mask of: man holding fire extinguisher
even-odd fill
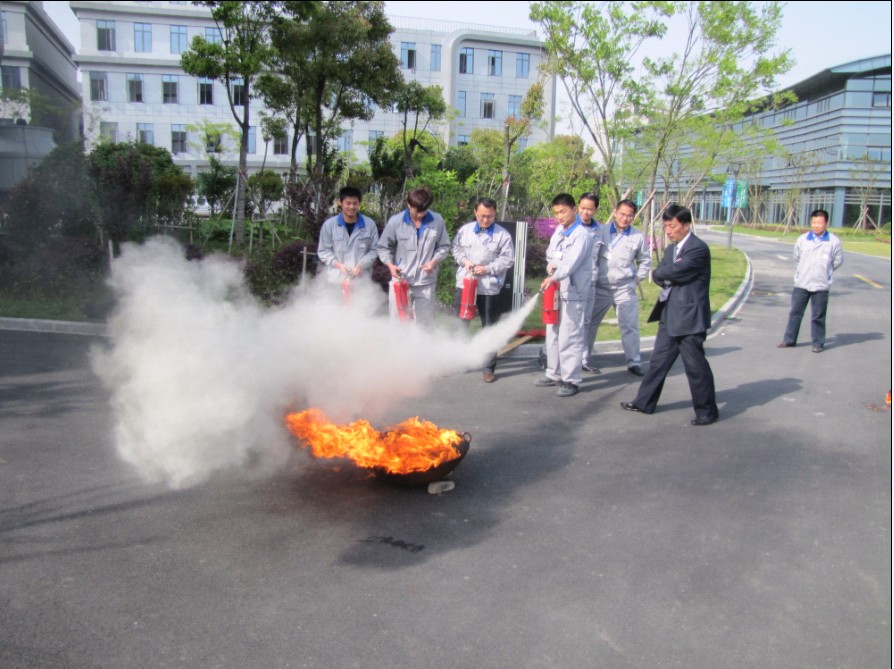
[[[495,223],[497,202],[490,198],[479,198],[474,209],[476,220],[465,225],[457,232],[453,244],[453,254],[457,264],[456,285],[456,305],[460,319],[469,324],[476,314],[480,317],[482,328],[495,324],[500,318],[499,294],[505,281],[506,272],[514,265],[514,246],[509,232]],[[483,381],[490,384],[495,380],[497,353],[494,352],[483,369]]]
[[[318,257],[326,269],[327,282],[334,284],[342,283],[342,290],[346,297],[349,295],[351,282],[362,277],[369,278],[371,269],[377,256],[377,247],[379,235],[375,222],[370,218],[359,213],[361,204],[361,191],[355,187],[347,186],[338,191],[341,213],[325,221],[321,229],[318,247]]]
[[[429,211],[434,199],[432,192],[426,187],[411,190],[407,197],[407,209],[389,219],[379,240],[378,251],[380,260],[388,267],[393,279],[389,299],[391,316],[406,320],[411,313],[417,324],[427,328],[433,324],[435,310],[437,271],[440,262],[445,259],[450,249],[450,241],[444,221],[440,214]]]
[[[546,343],[547,363],[545,376],[534,383],[537,387],[560,386],[556,394],[561,397],[575,396],[580,390],[584,338],[585,306],[592,285],[592,250],[593,238],[576,217],[576,202],[570,194],[561,193],[552,200],[553,216],[558,224],[547,250],[547,276],[540,285],[544,295],[544,313],[557,305],[546,305],[546,296],[553,286],[558,286],[558,323],[546,323]]]

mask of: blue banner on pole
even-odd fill
[[[732,178],[728,178],[724,183],[722,194],[722,207],[729,208],[733,206],[733,192],[735,185],[735,180]]]

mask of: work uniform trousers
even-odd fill
[[[414,286],[410,286],[408,291],[409,305],[414,315],[414,319],[417,324],[427,328],[432,326],[434,318],[435,306],[435,296],[436,284],[433,283],[429,284]],[[389,284],[389,311],[392,318],[397,319],[398,315],[393,288],[393,284]]]
[[[499,320],[501,315],[499,295],[476,295],[476,308],[482,327],[483,328],[496,324]],[[494,351],[481,370],[486,371],[494,372],[496,368],[497,358],[497,351]],[[462,293],[462,289],[457,288],[455,293],[454,308],[458,315],[461,302]],[[460,319],[465,323],[467,327],[471,324],[471,320]]]
[[[627,366],[641,365],[640,351],[639,304],[635,283],[631,282],[617,285],[613,287],[597,285],[594,293],[594,297],[585,334],[586,343],[583,360],[587,361],[592,350],[599,327],[610,307],[615,306]]]
[[[644,412],[650,414],[654,412],[661,394],[665,380],[678,356],[682,356],[683,363],[691,394],[693,407],[697,417],[716,417],[719,413],[716,401],[714,378],[704,353],[705,332],[675,337],[668,335],[662,325],[657,334],[648,372],[645,375],[633,404]]]
[[[817,291],[808,291],[801,288],[795,287],[792,292],[790,313],[783,340],[787,344],[794,346],[797,341],[802,320],[809,300],[811,307],[811,328],[812,346],[825,347],[825,323],[829,294],[829,290]]]
[[[546,325],[546,337],[545,341],[547,357],[546,377],[579,386],[582,380],[581,372],[582,356],[584,349],[584,315],[585,300],[570,300],[560,299],[560,322],[555,325]]]

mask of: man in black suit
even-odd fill
[[[667,375],[679,355],[681,355],[689,385],[696,417],[691,422],[695,426],[709,425],[719,418],[713,375],[704,353],[704,344],[711,321],[709,290],[711,270],[709,249],[707,244],[691,233],[692,212],[680,205],[670,204],[662,215],[666,236],[674,244],[666,249],[663,258],[652,274],[656,283],[664,287],[650,319],[655,320],[658,316],[659,326],[649,368],[633,401],[620,403],[625,410],[650,414],[654,412]]]

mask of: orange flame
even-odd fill
[[[381,468],[389,473],[402,474],[424,471],[461,456],[455,445],[461,443],[462,437],[456,430],[441,429],[432,423],[415,417],[390,428],[386,433],[377,432],[368,421],[362,419],[343,426],[332,424],[319,409],[310,409],[297,413],[286,414],[285,421],[287,429],[309,446],[315,458],[348,458],[362,468]]]

